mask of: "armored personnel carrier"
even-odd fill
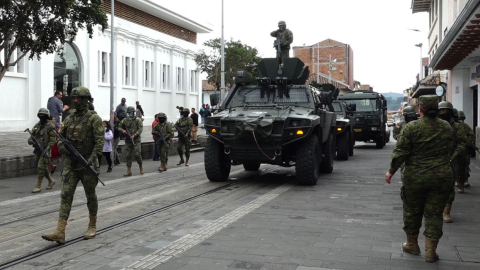
[[[335,151],[335,136],[336,114],[325,107],[332,103],[332,92],[306,84],[309,74],[309,70],[299,58],[286,58],[280,66],[277,58],[265,58],[258,64],[258,77],[254,79],[245,78],[242,71],[238,71],[234,86],[230,90],[222,105],[223,110],[217,114],[207,118],[205,126],[208,137],[205,152],[205,168],[207,177],[211,181],[224,181],[228,179],[232,165],[242,165],[246,171],[257,171],[262,163],[286,167],[295,166],[297,183],[301,184],[316,185],[320,172],[332,173]]]
[[[348,160],[349,156],[353,156],[354,152],[355,139],[354,134],[353,128],[355,124],[355,120],[352,116],[354,110],[351,105],[347,106],[344,102],[339,100],[335,100],[332,104],[333,110],[336,114],[337,117],[336,122],[336,146],[337,160]]]

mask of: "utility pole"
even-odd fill
[[[221,90],[220,104],[219,108],[221,106],[223,101],[225,97],[225,61],[224,56],[225,58],[224,51],[225,44],[224,41],[224,1],[222,0],[222,6],[221,4],[222,9],[221,22],[221,86],[220,90]]]
[[[110,27],[111,33],[111,40],[110,61],[110,121],[111,127],[113,130],[114,114],[113,116],[114,106],[114,39],[115,41],[114,34],[114,16],[115,18],[114,9],[114,0],[111,0],[111,23]]]

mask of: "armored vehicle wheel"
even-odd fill
[[[326,173],[331,173],[333,170],[334,159],[335,153],[335,146],[334,135],[330,134],[328,139],[323,145],[322,150],[323,158],[322,156],[322,161],[320,165],[320,171]]]
[[[248,163],[244,163],[243,166],[246,171],[257,171],[259,168],[261,164],[259,163],[252,162]]]
[[[381,136],[376,139],[376,148],[378,149],[382,149],[384,147],[385,143],[385,140],[384,135],[382,132]]]
[[[319,142],[317,136],[311,136],[304,140],[301,145],[297,148],[296,155],[296,177],[297,183],[307,185],[316,185],[319,175],[319,169],[321,157],[321,150]]]
[[[218,182],[225,181],[228,179],[231,167],[230,157],[224,153],[223,150],[222,144],[210,137],[208,137],[205,149],[204,157],[205,161],[205,169],[207,177],[210,181],[214,182]]]
[[[349,156],[349,152],[351,145],[351,144],[348,131],[343,133],[337,135],[337,159],[340,160],[348,160]]]

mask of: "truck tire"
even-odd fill
[[[385,143],[385,140],[383,132],[376,140],[376,148],[378,149],[382,149],[384,147]]]
[[[248,163],[244,163],[243,166],[246,171],[257,171],[260,167],[261,164],[259,163],[254,162],[250,162]]]
[[[204,164],[207,177],[210,181],[215,182],[227,181],[230,173],[231,166],[230,157],[223,152],[222,144],[217,141],[209,136],[207,139],[204,155],[205,162]]]
[[[349,156],[353,156],[354,154],[354,150],[355,140],[353,131],[351,131],[350,134],[350,141],[351,139],[349,151]]]
[[[335,147],[336,147],[334,139],[334,134],[330,133],[329,137],[325,143],[323,144],[322,151],[322,160],[320,166],[320,171],[326,173],[331,173],[333,170],[334,159],[335,153]]]
[[[348,160],[349,156],[349,151],[351,143],[350,141],[349,134],[348,132],[344,132],[337,135],[337,160]]]
[[[319,171],[321,156],[321,150],[319,142],[317,136],[311,136],[304,140],[301,145],[297,148],[296,155],[296,163],[295,167],[296,173],[296,179],[297,183],[305,185],[316,185],[319,175]]]

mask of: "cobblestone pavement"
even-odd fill
[[[87,228],[88,216],[82,187],[78,188],[67,230],[67,246],[22,263],[11,269],[213,269],[283,269],[306,270],[333,269],[480,269],[480,211],[478,211],[480,187],[480,169],[472,165],[471,187],[466,194],[457,194],[452,211],[453,223],[444,225],[444,236],[440,242],[438,250],[441,260],[435,263],[426,263],[422,257],[401,253],[401,243],[406,239],[402,229],[402,204],[399,196],[400,178],[396,174],[391,185],[385,184],[384,176],[395,141],[381,150],[375,149],[375,144],[359,144],[349,161],[335,162],[333,173],[321,175],[317,186],[294,186],[295,169],[263,165],[258,172],[246,172],[241,165],[232,167],[231,180],[225,183],[211,183],[205,177],[201,153],[196,153],[195,162],[189,167],[178,167],[163,173],[151,173],[127,178],[113,177],[106,182],[107,186],[98,188],[99,208],[98,228],[100,232],[94,240],[77,240]],[[35,195],[3,198],[16,182],[12,180],[1,181],[0,197],[0,264],[33,252],[57,246],[41,239],[39,235],[54,228],[58,212],[58,186],[53,191]],[[231,185],[161,211],[159,209],[225,185]],[[132,221],[132,217],[150,213],[140,219]],[[419,240],[422,244],[425,239],[421,235]]]

